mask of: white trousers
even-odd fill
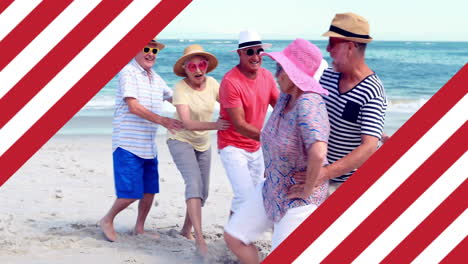
[[[271,252],[282,242],[308,217],[314,212],[317,207],[316,205],[307,205],[288,209],[286,213],[279,222],[274,222],[269,220],[264,207],[262,191],[263,185],[263,181],[255,187],[255,189],[247,196],[247,200],[237,212],[233,214],[228,223],[225,227],[225,231],[234,237],[240,240],[247,245],[255,241],[265,232],[273,227],[272,246]]]
[[[254,187],[264,179],[264,164],[263,155],[261,149],[255,152],[249,152],[242,149],[231,146],[227,146],[219,151],[220,157],[231,185],[234,196],[231,205],[231,212],[237,212],[241,204],[245,201],[248,194],[253,191]]]

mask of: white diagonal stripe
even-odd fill
[[[13,144],[67,92],[101,59],[110,48],[114,46],[134,27],[161,1],[159,0],[138,0],[133,2],[115,19],[59,73],[23,108],[0,130],[0,156],[4,154]]]
[[[296,263],[319,263],[332,251],[393,192],[435,151],[460,127],[467,121],[466,115],[468,104],[468,96],[465,96],[451,109],[423,136],[388,170],[360,197],[326,230],[293,262]]]
[[[439,263],[464,239],[468,236],[468,210],[466,210],[453,222],[413,261],[412,264],[416,264]]]
[[[11,3],[0,15],[0,41],[2,41],[4,37],[10,33],[22,20],[42,1],[38,0],[16,0]]]
[[[432,185],[401,215],[367,248],[361,254],[353,263],[376,263],[380,262],[430,214],[459,186],[468,178],[468,154],[465,154],[455,163]]]
[[[25,75],[45,56],[79,23],[100,3],[100,0],[75,0],[32,41],[27,46],[24,50],[33,52],[20,52],[0,73],[0,81],[1,85],[0,94],[0,99]]]

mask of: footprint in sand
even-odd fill
[[[178,231],[174,229],[170,229],[170,230],[165,233],[170,237],[175,238],[181,237],[180,236],[180,235]]]
[[[80,223],[74,223],[70,224],[70,227],[74,229],[79,230],[87,227],[87,225]]]
[[[55,194],[55,198],[60,199],[64,197],[63,192],[62,194],[62,190],[58,189],[57,189]]]

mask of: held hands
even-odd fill
[[[327,171],[327,167],[322,167],[320,171],[319,175],[315,183],[315,185],[311,193],[311,194],[317,190],[320,185],[329,180],[329,177]],[[305,185],[306,177],[306,171],[302,172],[299,172],[294,175],[293,176],[293,177],[296,182],[296,184],[290,187],[290,191],[295,186]]]
[[[315,185],[315,187],[319,186],[320,185],[326,181],[330,179],[329,178],[327,171],[327,167],[322,167],[321,169]],[[299,172],[293,175],[293,177],[296,182],[296,184],[300,184],[305,183],[306,179],[306,171],[302,172]]]
[[[170,133],[175,134],[176,131],[179,131],[183,129],[183,123],[180,121],[175,119],[164,117],[163,116],[161,125],[162,125],[167,129],[168,129]]]
[[[307,184],[301,183],[296,183],[290,187],[287,193],[287,198],[290,199],[306,199],[310,197],[310,195],[312,195],[315,190],[315,188],[305,185]]]
[[[218,120],[216,122],[217,130],[225,130],[229,128],[231,124],[230,123],[229,121],[221,119],[222,118],[218,118]]]

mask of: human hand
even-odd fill
[[[315,188],[311,188],[311,187],[305,184],[298,184],[300,183],[290,186],[287,192],[287,198],[290,199],[308,199],[313,193]]]
[[[330,178],[328,174],[328,169],[325,165],[324,167],[321,167],[318,177],[315,184],[315,188],[319,187],[321,185],[329,180],[330,180]]]
[[[221,119],[222,118],[218,118],[217,123],[216,121],[217,126],[217,130],[225,130],[229,128],[231,124],[230,123],[229,121]]]
[[[176,131],[179,131],[183,129],[183,123],[180,121],[175,119],[164,117],[163,117],[161,125],[163,125],[170,133],[175,134]]]
[[[296,173],[293,176],[293,177],[296,182],[297,183],[301,184],[305,183],[307,174],[306,175],[306,171],[300,171]]]
[[[314,191],[318,189],[323,183],[329,180],[329,177],[327,173],[327,167],[322,167],[320,170],[320,172],[314,186]],[[297,173],[293,175],[293,177],[296,182],[296,184],[305,184],[307,176],[306,171],[301,171],[303,172],[297,172]]]
[[[383,132],[381,139],[380,140],[383,145],[390,137],[390,136],[384,133]]]

